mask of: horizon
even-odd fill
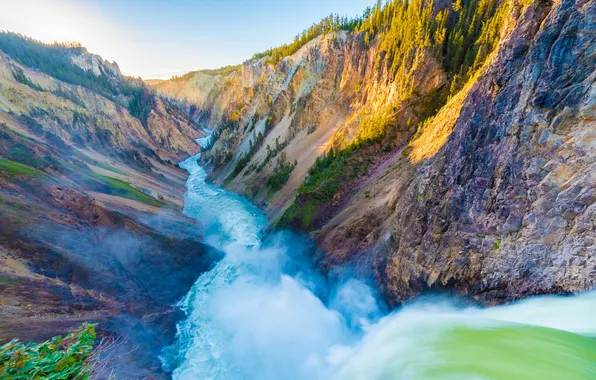
[[[277,2],[269,0],[260,0],[248,4],[239,0],[196,2],[181,0],[169,2],[133,0],[123,3],[116,0],[24,0],[6,4],[6,12],[0,13],[0,30],[21,34],[45,43],[62,42],[76,42],[106,60],[117,63],[123,74],[144,79],[166,79],[194,71],[240,64],[256,53],[291,42],[295,35],[332,13],[351,17],[360,16],[367,6],[373,6],[377,0],[332,0],[318,1],[314,0]]]

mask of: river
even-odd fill
[[[388,315],[373,289],[355,279],[329,285],[308,263],[307,254],[312,247],[306,239],[288,232],[277,233],[264,239],[261,234],[267,223],[266,216],[246,199],[206,182],[206,173],[198,164],[197,157],[192,157],[179,165],[189,172],[185,197],[185,213],[205,225],[205,241],[225,252],[225,258],[201,276],[179,304],[188,317],[179,323],[175,344],[165,349],[162,356],[165,369],[173,370],[173,379],[339,379],[541,379],[596,379],[596,291],[572,297],[546,296],[529,299],[511,305],[488,308],[459,307],[450,299],[435,299],[416,302]],[[208,139],[199,139],[199,144],[206,145]]]

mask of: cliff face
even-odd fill
[[[390,69],[397,58],[389,61],[378,37],[367,43],[365,33],[336,32],[318,37],[273,67],[264,60],[248,64],[226,77],[197,73],[189,78],[155,83],[157,90],[180,102],[198,123],[215,131],[217,137],[211,149],[202,156],[215,182],[250,197],[265,209],[274,222],[309,230],[326,252],[319,260],[322,268],[329,269],[349,264],[374,277],[389,301],[395,304],[429,290],[456,292],[473,296],[485,303],[504,302],[533,294],[576,292],[596,286],[595,205],[594,32],[595,5],[591,1],[502,1],[503,17],[490,20],[499,23],[496,47],[448,99],[446,95],[454,80],[432,48],[417,49],[396,76]],[[371,143],[361,144],[362,136],[379,125],[389,125],[387,134]],[[432,13],[452,5],[441,1]],[[322,183],[328,191],[311,190]],[[336,153],[322,157],[332,147]]]
[[[368,226],[360,237],[367,242],[359,257],[371,264],[389,299],[403,300],[430,289],[452,289],[476,296],[487,302],[501,302],[538,293],[561,293],[581,291],[595,286],[596,254],[594,220],[595,162],[594,39],[594,2],[561,1],[554,4],[540,3],[530,6],[506,32],[496,54],[474,84],[452,100],[412,142],[408,159],[397,159],[385,178],[376,178],[363,191],[370,191],[369,200],[355,200],[346,213],[358,208],[362,217],[336,217],[323,232],[323,240],[332,260],[344,260],[353,254],[343,237],[359,233],[363,222]],[[388,202],[377,202],[382,197]]]
[[[107,73],[112,88],[126,87],[137,87],[141,105],[147,107],[146,121],[133,116],[128,106],[132,98],[119,94],[109,98],[82,85],[76,85],[59,80],[36,69],[20,64],[5,53],[0,51],[0,109],[3,115],[2,120],[22,124],[29,128],[34,124],[43,125],[44,131],[54,134],[68,144],[83,148],[87,147],[109,155],[113,153],[122,156],[127,154],[151,157],[156,159],[176,161],[198,150],[194,140],[202,135],[185,114],[176,109],[159,97],[152,95],[150,89],[141,82],[124,77],[114,68],[98,58],[87,53],[78,53],[71,57],[73,64],[91,72],[99,71]]]
[[[447,77],[431,54],[423,52],[424,58],[408,71],[410,77],[408,82],[392,79],[388,68],[375,62],[378,51],[374,41],[370,47],[365,46],[362,34],[355,35],[339,31],[315,39],[285,59],[275,68],[262,60],[244,67],[228,77],[211,76],[198,72],[187,81],[173,80],[154,84],[158,91],[178,101],[199,124],[215,131],[217,137],[211,149],[203,155],[204,162],[212,168],[212,181],[252,198],[256,203],[264,207],[273,220],[277,217],[292,203],[294,193],[318,157],[333,146],[343,147],[356,138],[362,120],[370,121],[377,110],[391,110],[399,127],[394,144],[400,147],[416,130],[416,125],[424,116],[424,112],[417,109],[416,100],[433,94],[447,85]],[[296,164],[285,186],[277,192],[268,191],[262,186],[279,166],[282,153],[286,162]],[[417,93],[414,98],[403,94],[414,87]],[[245,162],[239,171],[239,163],[244,157]]]
[[[16,338],[23,340],[43,340],[66,333],[84,322],[98,322],[101,336],[119,338],[123,343],[115,349],[125,352],[134,348],[134,353],[112,363],[115,373],[124,378],[164,375],[158,358],[161,348],[173,341],[176,321],[182,314],[171,306],[186,293],[198,276],[220,255],[201,243],[201,226],[180,213],[186,175],[174,163],[200,150],[194,139],[203,134],[185,114],[162,99],[141,82],[121,76],[117,67],[79,49],[66,50],[51,58],[70,69],[65,73],[76,73],[76,67],[83,68],[76,85],[46,74],[52,67],[25,66],[0,48],[0,343]],[[30,42],[18,41],[23,50]],[[35,43],[33,49],[47,49]]]

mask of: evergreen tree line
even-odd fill
[[[506,13],[508,0],[457,0],[439,12],[434,11],[435,5],[433,0],[391,0],[384,4],[379,2],[373,7],[367,7],[361,16],[353,18],[333,14],[314,24],[295,37],[293,42],[253,55],[251,62],[265,57],[269,63],[276,64],[284,58],[293,54],[310,41],[318,36],[339,30],[345,30],[363,34],[364,44],[368,45],[378,36],[379,48],[395,75],[405,67],[410,67],[416,56],[415,52],[428,47],[443,64],[446,71],[460,81],[466,78],[470,72],[479,66],[493,49],[498,41],[501,25]]]
[[[106,96],[114,96],[118,95],[118,91],[111,81],[107,73],[102,71],[100,75],[97,75],[90,70],[85,70],[70,61],[70,56],[74,54],[79,54],[85,50],[80,44],[66,43],[60,43],[46,44],[22,35],[8,32],[0,32],[0,49],[17,62],[23,65],[39,71],[65,82],[76,85],[79,85]]]
[[[100,75],[90,70],[86,70],[77,65],[72,63],[70,57],[77,54],[85,53],[86,49],[77,43],[60,43],[46,44],[31,38],[16,33],[0,31],[0,49],[18,63],[70,84],[84,87],[121,104],[120,96],[124,96],[126,100],[122,105],[127,107],[133,116],[139,118],[144,125],[146,125],[148,115],[154,104],[154,97],[139,80],[117,76],[110,72],[105,72],[100,64]],[[19,68],[13,73],[16,80],[35,88],[36,84],[32,83]]]
[[[442,64],[444,71],[451,76],[451,88],[441,88],[428,101],[420,99],[417,112],[427,117],[435,114],[447,100],[447,96],[458,91],[473,74],[484,63],[499,41],[501,27],[511,5],[512,0],[457,0],[437,10],[432,0],[392,0],[367,10],[352,26],[354,33],[359,33],[364,45],[377,44],[376,65],[381,65],[388,70],[400,87],[400,100],[407,103],[421,98],[416,96],[413,78],[417,66],[430,55]],[[374,110],[372,114],[362,114],[357,138],[345,147],[338,146],[316,160],[303,183],[299,188],[296,200],[284,213],[277,223],[279,227],[292,226],[308,230],[312,229],[322,208],[328,207],[329,203],[347,183],[367,173],[369,167],[374,160],[370,152],[379,150],[374,146],[382,146],[384,151],[390,151],[394,140],[395,114],[394,103]]]
[[[339,30],[354,31],[362,20],[358,17],[350,18],[336,14],[331,14],[323,19],[319,22],[306,29],[301,33],[295,36],[294,41],[289,44],[285,44],[279,47],[270,49],[256,54],[248,61],[253,62],[265,57],[268,63],[277,64],[284,58],[293,54],[306,44],[320,35],[324,35]]]
[[[401,89],[400,94],[402,100],[411,99],[411,95],[416,92],[414,77],[416,67],[431,55],[443,66],[444,71],[451,76],[451,84],[443,96],[439,96],[433,104],[429,104],[430,109],[422,113],[438,109],[447,101],[447,96],[456,94],[476,70],[480,68],[499,41],[501,26],[509,8],[510,0],[457,0],[437,10],[433,0],[393,0],[383,6],[377,5],[357,28],[360,33],[364,33],[364,42],[377,38],[379,52],[376,56],[376,64],[385,66],[394,77]],[[392,112],[390,108],[377,110],[375,114],[363,118],[357,142],[376,141],[383,138],[388,124],[392,123]]]

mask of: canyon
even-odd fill
[[[374,372],[381,378],[393,363],[368,364],[378,345],[404,356],[398,348],[376,340],[383,334],[417,340],[403,329],[427,329],[415,319],[438,321],[453,314],[468,327],[468,317],[531,325],[512,332],[534,339],[546,328],[566,331],[573,352],[592,352],[595,327],[584,320],[574,326],[572,313],[591,315],[596,275],[596,4],[589,0],[523,0],[439,1],[411,0],[378,5],[357,21],[326,19],[291,44],[259,54],[237,66],[193,72],[166,80],[143,80],[122,75],[118,67],[76,44],[44,44],[17,34],[0,32],[0,344],[15,339],[39,342],[72,330],[84,322],[98,323],[99,339],[118,342],[110,368],[121,378],[218,378],[316,378],[351,378]],[[548,297],[485,310],[411,309],[409,305],[426,296],[450,296],[479,307],[507,304],[538,295],[583,294],[568,301]],[[297,340],[284,325],[300,317],[306,326],[295,331],[322,339],[298,343],[287,357],[274,347]],[[230,337],[241,336],[254,346],[249,366],[237,355],[246,348]],[[552,322],[539,316],[546,304],[557,312]],[[351,348],[338,359],[327,351],[336,346]],[[472,341],[495,338],[471,330]],[[238,303],[246,318],[234,320],[241,312],[226,309]],[[264,310],[245,304],[245,299],[255,299]],[[554,346],[547,356],[570,346]],[[344,291],[354,299],[340,300]]]
[[[453,81],[431,46],[416,50],[410,64],[394,75],[383,57],[381,35],[366,45],[367,32],[353,33],[339,31],[319,36],[274,66],[263,59],[247,62],[233,73],[219,76],[198,72],[170,80],[150,82],[160,93],[177,102],[198,123],[215,131],[217,139],[202,157],[213,182],[245,196],[264,209],[273,226],[290,226],[309,232],[325,252],[317,261],[325,272],[344,265],[354,265],[362,274],[373,276],[389,303],[395,305],[428,291],[455,291],[491,305],[543,293],[572,293],[594,287],[596,278],[594,192],[595,129],[594,124],[594,4],[589,1],[528,2],[503,1],[490,21],[500,24],[497,42],[474,73],[445,100],[445,92]],[[317,186],[330,188],[330,195],[308,190],[312,167],[332,149],[347,161],[341,177],[319,180]],[[287,181],[277,190],[266,184],[285,163],[293,167]],[[388,131],[385,136],[362,148],[363,134],[379,123]],[[435,2],[435,13],[449,6],[448,2]]]
[[[141,82],[122,76],[117,67],[80,48],[46,47],[18,36],[3,35],[3,42],[14,37],[19,45],[34,44],[30,51],[60,49],[58,59],[73,72],[80,68],[106,77],[110,90],[133,86],[146,95],[151,108],[145,122],[134,117],[126,106],[128,99],[99,93],[84,86],[68,83],[20,63],[4,52],[0,52],[0,324],[0,340],[5,342],[15,338],[40,341],[73,330],[83,322],[100,323],[99,333],[106,339],[122,339],[118,351],[134,351],[119,372],[123,378],[163,372],[158,357],[160,347],[173,341],[176,322],[183,314],[170,306],[184,295],[200,273],[221,257],[219,253],[201,242],[202,226],[181,213],[182,199],[186,175],[171,163],[200,150],[194,140],[203,134],[186,116],[158,97],[153,97],[149,88]]]

